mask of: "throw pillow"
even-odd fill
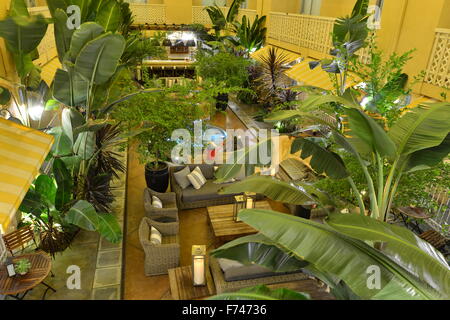
[[[162,240],[162,236],[160,232],[155,228],[152,225],[151,229],[150,242],[154,245],[161,245]]]
[[[162,208],[163,206],[162,202],[158,197],[154,196],[152,196],[152,206],[156,208]]]
[[[176,181],[181,188],[184,189],[186,188],[191,184],[187,177],[190,173],[190,170],[188,166],[185,167],[185,168],[173,174]]]
[[[187,177],[194,188],[198,190],[199,189],[206,183],[206,180],[202,173],[201,169],[198,167],[196,167]]]

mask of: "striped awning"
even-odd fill
[[[309,62],[316,61],[308,58],[293,67],[284,73],[292,79],[296,81],[301,85],[305,85],[318,87],[327,90],[333,90],[334,86],[329,73],[326,72],[319,66],[312,70],[311,70],[309,66]],[[347,87],[354,86],[360,82],[357,78],[350,75],[347,81]]]
[[[54,140],[53,136],[38,131],[0,118],[0,227],[0,231],[5,232],[16,213],[24,197],[52,146]]]

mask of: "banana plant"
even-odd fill
[[[313,61],[309,63],[310,68],[314,69],[320,65],[324,71],[330,73],[334,81],[336,89],[336,94],[341,96],[345,93],[347,86],[347,82],[349,70],[349,64],[357,57],[355,52],[366,46],[366,40],[369,34],[369,30],[367,26],[368,17],[367,13],[369,4],[369,0],[357,0],[350,16],[339,18],[336,21],[333,30],[332,36],[334,48],[330,51],[331,59],[325,59],[318,61]]]
[[[231,4],[227,14],[225,16],[222,10],[218,5],[205,7],[207,8],[203,9],[206,10],[211,20],[216,37],[217,40],[221,39],[221,32],[230,29],[231,25],[234,23],[239,12],[239,8],[245,0],[233,0],[232,4]]]
[[[61,44],[58,50],[63,57],[62,69],[58,69],[55,76],[53,97],[63,104],[70,107],[84,107],[86,120],[92,118],[93,102],[95,97],[94,93],[97,87],[106,83],[113,77],[117,70],[119,62],[125,48],[125,39],[121,35],[108,32],[99,24],[92,22],[88,22],[81,25],[79,29],[75,31],[71,37],[69,46],[67,46],[68,40],[64,46]],[[55,15],[65,16],[61,9],[56,9]],[[64,24],[65,17],[59,23]]]
[[[240,211],[239,216],[244,222],[259,231],[259,234],[236,239],[215,250],[210,254],[217,258],[225,258],[239,261],[244,264],[256,263],[277,272],[284,272],[304,270],[317,276],[335,290],[342,292],[342,282],[347,286],[352,295],[364,299],[450,299],[450,269],[444,257],[429,244],[405,228],[392,225],[362,215],[332,214],[324,224],[272,211],[255,209],[245,209]]]
[[[365,113],[357,104],[342,97],[328,96],[312,96],[303,102],[298,110],[280,111],[269,116],[265,121],[274,122],[291,119],[309,118],[308,112],[301,111],[303,106],[307,107],[312,105],[319,107],[330,102],[340,103],[345,106],[344,115],[349,128],[343,133],[325,122],[316,122],[329,128],[332,133],[332,140],[340,149],[336,151],[347,153],[356,159],[360,165],[365,175],[370,202],[370,211],[366,212],[364,201],[342,159],[337,152],[324,148],[310,139],[298,137],[292,145],[291,153],[301,151],[300,158],[305,159],[311,157],[310,166],[319,173],[331,178],[348,180],[357,198],[361,214],[368,214],[377,219],[384,221],[390,211],[395,198],[396,191],[403,175],[410,172],[431,168],[441,162],[450,153],[450,103],[445,103],[424,104],[408,111],[400,117],[397,123],[387,131],[377,122]],[[387,164],[391,165],[386,171]]]
[[[43,174],[39,175],[30,188],[24,198],[20,207],[20,211],[32,215],[37,228],[46,239],[54,239],[54,242],[65,241],[60,235],[68,228],[73,225],[89,231],[98,231],[104,238],[113,243],[117,243],[121,240],[122,234],[119,226],[114,216],[107,213],[98,213],[92,204],[84,200],[77,200],[73,197],[74,191],[73,177],[62,159],[56,158],[53,163],[51,174]],[[48,247],[53,248],[59,248],[64,249],[64,245],[56,243]],[[57,251],[52,251],[53,256]]]
[[[233,29],[237,36],[227,38],[236,47],[240,46],[245,49],[245,53],[247,57],[250,53],[260,49],[264,45],[267,31],[267,29],[265,26],[266,16],[259,17],[258,14],[256,17],[252,24],[251,24],[249,19],[244,15],[241,22],[237,22],[237,21],[233,23]]]
[[[12,55],[16,68],[19,81],[8,79],[10,90],[17,109],[23,124],[30,126],[30,120],[28,110],[31,106],[31,97],[29,100],[30,91],[36,91],[41,82],[40,72],[40,68],[33,64],[33,60],[38,57],[38,53],[37,48],[45,35],[50,21],[41,15],[30,16],[26,4],[24,0],[12,0],[10,7],[9,14],[5,19],[0,21],[0,37],[4,38],[8,50]]]

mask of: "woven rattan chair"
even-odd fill
[[[178,210],[176,201],[176,197],[175,193],[171,192],[167,193],[159,193],[149,188],[145,188],[144,191],[143,196],[145,212],[147,217],[150,218],[162,216],[170,217],[178,220]],[[158,197],[161,201],[163,205],[163,208],[156,208],[152,206],[152,196]]]
[[[179,239],[177,234],[178,230],[178,223],[158,223],[144,216],[140,224],[139,231],[139,238],[145,254],[145,258],[144,267],[146,276],[159,275],[168,273],[168,269],[174,268],[179,266],[180,258],[180,250]],[[150,242],[150,235],[152,225],[162,233],[162,243],[159,245],[155,245]]]

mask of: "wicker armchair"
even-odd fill
[[[176,197],[175,193],[171,192],[167,193],[160,193],[153,190],[149,188],[145,188],[144,191],[143,196],[145,212],[147,217],[150,218],[164,216],[172,218],[178,220],[178,210],[176,201]],[[152,196],[156,196],[161,200],[163,204],[163,208],[156,208],[152,206]]]
[[[144,217],[140,223],[139,232],[139,238],[145,254],[145,275],[148,276],[166,274],[168,273],[168,269],[174,268],[179,266],[180,258],[180,248],[178,235],[176,233],[178,230],[178,225],[175,226],[173,223],[163,224],[158,224],[148,218]],[[152,225],[162,233],[162,241],[161,245],[155,245],[150,242],[150,235]]]

